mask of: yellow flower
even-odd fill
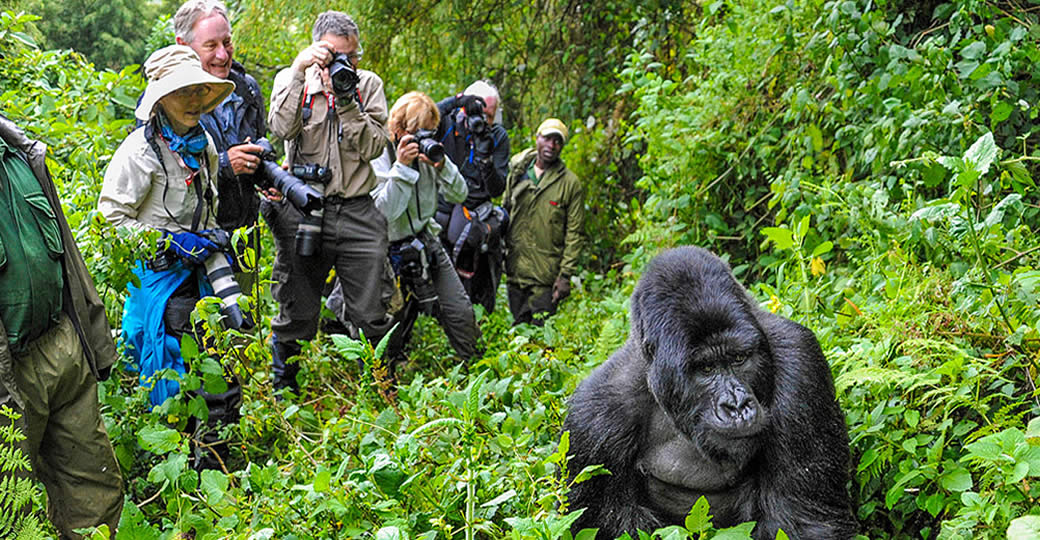
[[[824,261],[819,257],[813,257],[810,264],[810,268],[811,272],[814,276],[818,277],[822,275],[826,272],[826,267]]]
[[[773,313],[777,313],[782,306],[780,299],[775,295],[771,295],[768,303],[767,304],[767,308]]]

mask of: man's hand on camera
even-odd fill
[[[471,116],[482,115],[485,105],[484,99],[478,96],[472,95],[464,95],[457,99],[457,105],[463,109],[467,116]]]
[[[251,174],[256,172],[260,165],[261,158],[258,155],[263,153],[263,148],[255,144],[248,143],[238,144],[227,149],[228,159],[233,171],[236,175]]]
[[[412,166],[415,160],[419,155],[419,145],[414,141],[414,137],[410,134],[405,134],[398,142],[397,150],[396,151],[397,161],[406,166]]]
[[[277,202],[282,200],[284,196],[279,190],[273,187],[266,188],[262,188],[257,185],[256,189],[259,194],[265,199],[272,202]]]
[[[317,41],[304,49],[299,53],[293,62],[292,67],[295,71],[302,73],[312,65],[317,64],[321,66],[327,65],[331,60],[333,56],[334,46],[330,43],[326,41]],[[326,71],[325,77],[328,76]]]

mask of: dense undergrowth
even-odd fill
[[[606,94],[617,106],[594,107],[563,156],[589,184],[592,248],[574,295],[544,328],[513,327],[502,309],[481,318],[485,355],[473,365],[460,366],[435,323],[421,320],[410,353],[412,362],[397,388],[357,366],[357,358],[378,365],[374,346],[322,334],[305,352],[304,395],[298,402],[275,402],[268,384],[267,325],[251,335],[217,334],[215,347],[192,352],[194,371],[184,386],[220,386],[218,360],[232,364],[245,386],[242,421],[225,433],[233,448],[227,471],[193,472],[188,466],[187,418],[207,414],[197,401],[172,400],[150,412],[133,375],[120,372],[101,387],[105,419],[129,488],[120,538],[168,538],[187,531],[199,538],[566,538],[571,517],[558,471],[565,465],[559,431],[569,395],[581,378],[620,345],[627,335],[627,298],[644,264],[663,247],[698,244],[724,255],[764,306],[814,329],[831,365],[853,447],[852,492],[863,535],[872,538],[1036,538],[1040,530],[1040,395],[1036,390],[1040,353],[1040,270],[1035,228],[1040,209],[1036,186],[1040,6],[1031,2],[796,1],[761,3],[735,0],[668,6],[687,16],[688,43],[662,43],[660,30],[675,22],[635,24]],[[121,292],[144,240],[108,229],[92,212],[105,165],[130,124],[130,109],[143,84],[133,70],[97,72],[76,53],[36,50],[21,18],[5,12],[0,23],[0,107],[51,148],[51,169],[114,324],[119,323]],[[699,507],[683,527],[657,532],[660,538],[747,537],[746,526],[717,533]],[[638,159],[637,192],[625,189],[632,159]],[[275,308],[263,288],[254,300],[266,314]],[[269,277],[270,248],[259,259],[258,276]],[[523,146],[525,132],[514,130],[514,148]],[[546,104],[520,103],[530,115]],[[202,306],[201,317],[213,317],[213,306]]]

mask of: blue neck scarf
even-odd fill
[[[180,155],[186,166],[196,172],[200,167],[199,158],[207,147],[208,141],[206,134],[201,125],[197,125],[192,128],[183,136],[177,135],[171,127],[168,119],[164,113],[159,113],[161,132],[163,137],[166,141],[170,150]]]

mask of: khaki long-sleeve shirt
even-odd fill
[[[507,239],[506,272],[511,283],[521,287],[532,286],[550,287],[557,277],[567,277],[576,274],[579,256],[584,246],[584,188],[576,175],[565,166],[562,160],[545,171],[536,186],[527,176],[527,170],[537,157],[532,147],[512,157],[506,189],[503,196],[503,205],[510,214],[510,225]]]
[[[368,194],[376,185],[376,178],[370,163],[380,155],[385,147],[388,135],[385,125],[388,115],[382,80],[373,72],[358,69],[361,107],[353,100],[335,98],[331,91],[326,91],[320,79],[321,68],[313,64],[304,74],[287,67],[276,76],[273,88],[268,123],[271,132],[286,141],[287,154],[290,165],[315,163],[330,168],[332,177],[325,189],[325,195],[349,198]],[[305,120],[304,109],[305,102],[309,102],[310,112]]]

